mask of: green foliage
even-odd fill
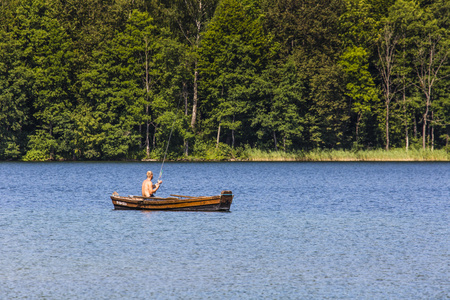
[[[257,95],[260,73],[273,54],[271,36],[264,33],[261,16],[251,3],[244,3],[234,0],[227,0],[221,2],[205,34],[199,51],[200,57],[199,65],[200,74],[203,79],[202,92],[206,97],[208,103],[203,103],[201,108],[208,126],[220,126],[228,130],[228,135],[231,135],[232,141],[231,145],[234,147],[235,132],[242,130],[242,126],[248,123],[250,118],[248,114],[253,107],[255,102],[259,100]]]
[[[364,48],[360,47],[351,47],[344,52],[339,63],[347,77],[346,92],[345,94],[352,99],[352,111],[358,114],[365,114],[369,113],[378,99],[377,90],[371,74],[369,71],[368,54]]]
[[[232,148],[230,145],[223,143],[216,144],[212,142],[196,141],[193,151],[193,155],[191,156],[191,160],[210,160],[214,161],[231,160],[248,160],[248,146],[244,148],[238,147]]]
[[[0,13],[0,160],[80,160],[163,159],[211,160],[244,159],[260,156],[264,159],[345,159],[349,153],[356,159],[370,159],[365,149],[378,149],[390,144],[394,148],[409,148],[410,152],[449,148],[450,122],[450,40],[449,1],[383,0],[314,0],[308,1],[230,0],[122,1],[81,0],[25,0],[2,2]],[[436,159],[424,152],[413,157],[417,159]]]
[[[23,160],[28,161],[44,161],[53,159],[51,150],[57,148],[58,144],[54,137],[50,135],[47,131],[43,130],[38,130],[35,134],[30,137],[29,145],[30,149],[23,158]]]

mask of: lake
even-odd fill
[[[115,191],[122,195],[138,195],[147,170],[152,170],[157,178],[162,164],[155,162],[75,162],[45,163],[1,162],[0,167],[0,299],[450,299],[450,163],[380,163],[352,162],[340,163],[270,162],[164,163],[163,183],[157,195],[177,194],[198,196],[216,195],[229,188],[235,195],[230,213],[202,212],[151,212],[114,210],[109,196]]]

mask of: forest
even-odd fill
[[[125,160],[160,159],[167,153],[167,159],[238,158],[250,149],[291,153],[319,150],[368,150],[421,149],[450,151],[450,1],[446,0],[0,0],[0,160]]]

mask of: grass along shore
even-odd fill
[[[193,155],[186,157],[169,156],[165,161],[184,161],[189,162],[212,161],[295,161],[317,162],[346,161],[412,161],[437,161],[450,162],[450,151],[445,149],[433,150],[411,149],[407,151],[404,149],[392,149],[388,151],[383,149],[371,150],[319,150],[290,152],[278,151],[265,151],[248,147],[244,148],[232,149],[228,146],[222,149],[210,148],[205,149],[201,155]],[[153,155],[149,158],[138,157],[123,159],[120,161],[149,161],[158,162],[163,160],[163,155]],[[27,159],[26,157],[18,160],[21,161],[51,161],[46,158],[40,159]],[[64,159],[56,159],[56,161],[67,161]]]
[[[240,160],[257,161],[450,161],[450,152],[443,149],[437,150],[421,150],[411,149],[407,151],[404,149],[392,149],[388,151],[383,149],[373,150],[361,150],[357,151],[341,150],[315,150],[308,152],[286,153],[282,151],[272,151],[268,152],[255,149],[247,149],[244,156],[247,158]]]

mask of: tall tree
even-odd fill
[[[367,115],[370,115],[375,105],[378,101],[378,94],[372,75],[369,71],[369,53],[362,47],[353,46],[353,47],[347,49],[342,55],[339,63],[346,75],[346,90],[345,94],[352,100],[351,111],[356,114],[355,142],[360,144],[359,135],[361,123]]]
[[[265,65],[272,54],[270,50],[271,44],[270,36],[266,36],[262,26],[262,21],[258,6],[252,1],[241,2],[236,0],[224,0],[220,4],[204,36],[200,53],[200,60],[199,64],[202,78],[204,96],[207,96],[208,103],[203,108],[203,112],[207,115],[208,121],[211,125],[215,123],[217,127],[217,146],[219,142],[222,128],[229,129],[231,142],[232,148],[235,144],[235,131],[242,129],[243,123],[249,121],[248,111],[253,107],[254,91],[253,89]]]
[[[179,32],[180,40],[183,40],[189,46],[192,59],[192,108],[190,124],[191,127],[194,131],[197,120],[198,100],[199,71],[198,69],[198,52],[201,40],[201,36],[213,15],[219,0],[178,0],[176,1],[171,1],[168,8],[168,17],[171,18],[173,23],[172,28],[174,32]]]
[[[377,31],[379,26],[380,15],[382,15],[382,10],[375,1],[361,0],[345,0],[345,12],[340,16],[339,21],[342,42],[345,47],[344,51],[340,57],[339,64],[342,68],[345,75],[345,93],[351,102],[351,111],[355,120],[355,144],[362,143],[361,134],[361,127],[366,129],[364,133],[366,136],[368,131],[377,124],[370,125],[371,115],[375,112],[379,101],[378,96],[378,87],[375,86],[375,77],[372,70],[373,68],[374,46],[376,42]]]
[[[385,103],[385,122],[386,142],[385,149],[389,150],[390,141],[389,136],[389,122],[391,101],[395,95],[397,88],[394,84],[394,72],[396,52],[396,48],[399,38],[392,25],[388,22],[386,22],[381,32],[377,46],[379,59],[378,62],[378,67],[381,75],[382,83],[382,87]]]
[[[425,97],[425,102],[424,106],[422,130],[422,146],[425,150],[427,143],[427,137],[431,136],[426,133],[431,119],[433,95],[436,83],[448,75],[443,73],[445,67],[449,60],[450,48],[450,32],[447,26],[443,27],[436,21],[435,16],[440,10],[446,8],[448,4],[444,1],[439,1],[425,8],[420,14],[420,18],[410,25],[415,32],[413,41],[415,48],[413,52],[413,67],[417,76],[417,85]]]
[[[29,54],[26,66],[33,78],[33,85],[30,95],[35,113],[34,116],[38,123],[38,127],[31,137],[29,145],[32,151],[42,158],[54,159],[56,154],[67,150],[65,142],[61,139],[66,129],[67,118],[66,114],[72,104],[67,92],[70,87],[68,62],[71,55],[71,40],[64,29],[56,18],[50,3],[46,1],[22,1],[16,11],[17,26],[14,31],[14,37],[24,42],[20,46]]]
[[[381,35],[380,38],[384,36],[384,40],[379,41],[384,43],[386,60],[385,61],[396,62],[390,70],[388,79],[395,82],[396,86],[401,93],[401,98],[398,104],[401,108],[401,113],[403,121],[405,148],[408,151],[410,142],[409,133],[410,120],[413,120],[413,108],[415,91],[412,84],[414,76],[411,61],[413,61],[411,54],[414,47],[411,41],[412,32],[410,24],[414,23],[418,17],[418,5],[414,1],[404,0],[398,0],[395,4],[391,6],[388,17],[384,21],[388,30],[385,35]],[[386,46],[392,44],[391,48]],[[396,51],[389,51],[390,48]],[[381,60],[378,65],[380,66],[382,62]],[[394,96],[390,93],[388,94]]]
[[[27,135],[31,133],[26,128],[34,121],[30,118],[31,106],[31,93],[33,82],[33,77],[32,72],[27,66],[27,62],[31,59],[29,51],[26,51],[25,40],[18,37],[12,29],[14,22],[11,18],[0,27],[0,130],[0,159],[17,159],[24,153],[26,144]],[[2,15],[5,16],[7,7],[3,7]]]
[[[344,95],[344,91],[341,87],[344,83],[342,82],[343,72],[337,65],[342,46],[339,34],[339,18],[345,7],[343,1],[324,1],[320,0],[306,1],[284,0],[286,1],[263,1],[262,6],[266,15],[266,28],[275,36],[275,40],[281,45],[276,57],[282,65],[291,60],[295,61],[298,82],[296,86],[302,86],[302,98],[308,102],[304,106],[301,101],[297,103],[300,116],[304,123],[303,130],[304,138],[301,147],[342,147],[347,141],[345,136],[349,119],[349,112],[347,100]]]
[[[164,105],[160,103],[165,88],[173,89],[168,82],[175,77],[173,73],[168,73],[179,64],[177,45],[172,43],[163,29],[157,27],[148,13],[135,10],[131,13],[123,32],[119,32],[113,40],[107,43],[98,56],[98,62],[92,71],[84,75],[84,84],[85,98],[95,103],[96,112],[102,112],[101,119],[103,123],[102,131],[115,138],[108,141],[103,141],[102,148],[108,157],[120,155],[124,156],[131,149],[138,144],[137,135],[132,133],[137,126],[144,125],[144,139],[146,156],[150,158],[150,151],[156,147],[156,131],[159,125],[158,119],[162,113],[161,106],[167,106],[167,99]],[[91,82],[97,82],[100,88],[92,86]]]
[[[304,114],[307,109],[304,94],[303,78],[299,78],[300,74],[298,73],[295,59],[292,58],[285,63],[270,65],[264,72],[259,82],[258,89],[262,95],[260,100],[256,104],[256,109],[253,113],[252,122],[252,126],[257,129],[257,136],[261,147],[267,146],[261,141],[272,140],[274,148],[277,152],[281,144],[283,151],[288,151],[290,146],[294,143],[299,146],[304,138],[304,131],[305,125]]]

